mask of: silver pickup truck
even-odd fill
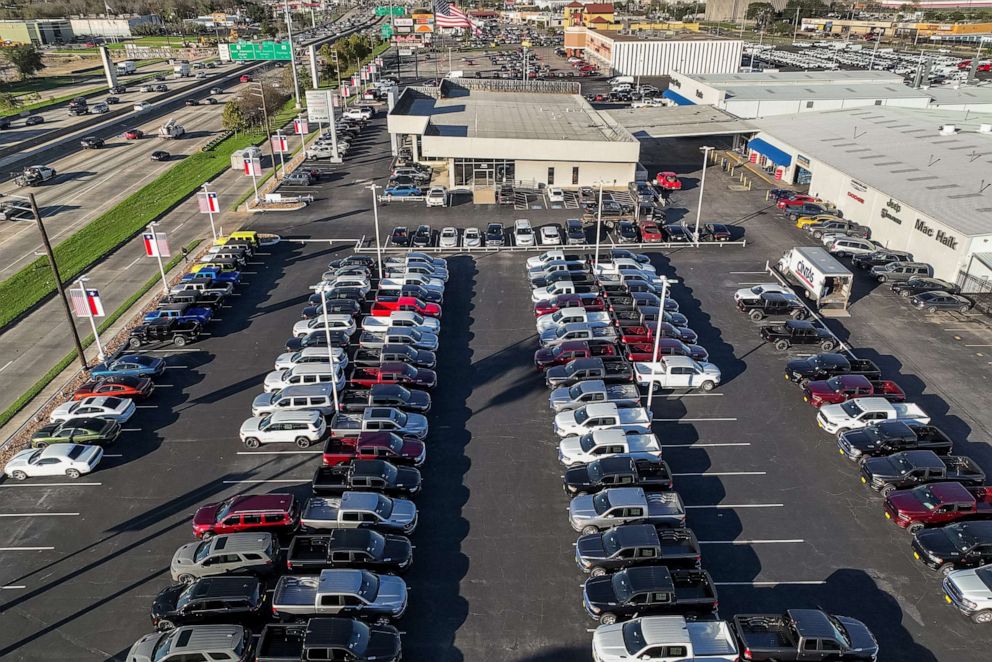
[[[607,384],[602,380],[585,380],[571,386],[558,387],[549,395],[549,406],[555,413],[569,410],[573,410],[591,403],[610,402],[621,408],[639,407],[641,403],[639,389],[633,384]]]
[[[411,501],[405,499],[391,498],[373,492],[356,492],[350,491],[343,493],[340,497],[326,498],[313,497],[306,504],[301,515],[301,524],[306,528],[312,530],[322,530],[342,528],[374,528],[389,532],[401,532],[409,535],[417,526],[418,516],[416,505]]]
[[[407,586],[403,579],[390,575],[379,575],[362,569],[327,569],[316,575],[283,575],[278,581],[274,590],[271,607],[273,615],[284,620],[288,617],[331,616],[385,618],[394,619],[402,617],[407,605]]]
[[[642,488],[611,488],[592,495],[583,495],[574,497],[569,504],[569,521],[573,529],[587,535],[623,524],[646,523],[673,528],[684,528],[686,513],[682,502],[677,492],[646,493]]]

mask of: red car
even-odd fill
[[[134,140],[141,139],[144,135],[143,131],[139,129],[129,129],[124,134],[124,138],[127,140]]]
[[[656,176],[656,185],[665,190],[682,190],[683,184],[675,172],[667,171],[659,172]]]
[[[417,386],[427,388],[431,388],[437,384],[437,374],[432,370],[415,367],[409,364],[397,361],[383,363],[377,366],[357,366],[352,370],[348,381],[353,386],[369,387],[376,384],[400,384],[404,386]]]
[[[575,294],[563,294],[550,299],[544,299],[535,304],[534,309],[535,318],[546,314],[550,314],[564,308],[580,307],[590,312],[597,312],[606,310],[607,304],[606,300],[602,297],[598,296],[582,296]]]
[[[534,357],[534,364],[537,369],[542,370],[558,365],[564,365],[577,358],[589,358],[594,357],[617,356],[619,353],[615,344],[609,342],[567,341],[553,348],[543,348],[536,351]]]
[[[244,74],[239,79],[241,83],[245,83],[253,81],[252,80],[252,76],[248,74]]]
[[[809,382],[803,390],[803,400],[814,407],[818,408],[825,404],[838,404],[857,397],[884,397],[890,401],[901,402],[905,401],[905,392],[892,380],[871,381],[863,375],[855,375],[845,374],[834,376],[827,380]]]
[[[956,482],[940,482],[892,492],[885,500],[884,507],[885,517],[913,534],[927,526],[942,525],[965,519],[992,519],[992,487],[986,486],[968,488]]]
[[[72,400],[79,400],[92,396],[112,396],[137,399],[146,397],[152,392],[153,384],[152,379],[132,376],[120,376],[91,379],[78,388],[73,395]]]
[[[632,325],[619,327],[622,343],[627,345],[645,343],[653,343],[655,331],[657,324],[652,322],[650,325]],[[687,328],[678,328],[666,322],[661,322],[661,338],[676,338],[685,343],[695,343],[698,337],[695,332]]]
[[[702,347],[698,345],[687,344],[676,338],[661,337],[659,341],[659,356],[687,356],[697,361],[708,362],[708,352]],[[651,362],[654,356],[654,343],[632,343],[625,347],[625,354],[630,362]]]
[[[426,303],[412,296],[389,296],[381,295],[373,304],[371,310],[371,316],[388,317],[393,311],[412,311],[426,317],[440,318],[442,314],[440,305],[433,303]]]
[[[295,530],[299,523],[300,507],[292,494],[243,495],[232,497],[222,502],[204,505],[197,510],[193,517],[193,532],[196,537],[206,539],[215,535],[246,532],[266,531],[275,533]]]
[[[423,441],[415,439],[403,437],[391,432],[368,432],[351,439],[328,439],[325,445],[322,458],[324,466],[332,466],[349,462],[355,459],[382,459],[397,465],[407,465],[420,466],[426,458],[426,447]]]
[[[804,194],[796,194],[795,196],[780,199],[776,204],[777,208],[782,209],[787,209],[788,207],[801,205],[807,203],[816,203],[821,201],[816,197]]]
[[[663,241],[663,235],[658,225],[652,221],[641,221],[640,226],[641,238],[643,243],[659,243]]]

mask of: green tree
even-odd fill
[[[222,126],[226,129],[236,131],[243,131],[249,127],[249,123],[248,119],[243,112],[238,100],[234,99],[227,102],[225,105],[222,116]]]
[[[21,106],[21,99],[15,95],[10,93],[0,93],[0,110],[9,111],[15,110]]]
[[[776,15],[776,11],[773,6],[773,5],[767,2],[756,2],[748,5],[746,12],[746,18],[751,20],[764,16],[770,17]],[[793,9],[794,14],[795,9]]]
[[[17,70],[19,76],[22,80],[33,75],[45,67],[40,51],[31,44],[21,44],[8,47],[2,50],[2,56],[8,62]]]

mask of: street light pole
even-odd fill
[[[275,153],[272,143],[272,139],[264,96],[264,84],[261,80],[256,83],[252,83],[252,85],[258,84],[258,92],[261,102],[263,114],[263,123],[267,138],[273,170],[273,174],[276,179],[279,179]],[[299,103],[296,107],[299,108]],[[257,200],[257,191],[256,198]]]
[[[35,221],[42,239],[44,249],[48,258],[50,267],[52,271],[55,285],[65,313],[73,338],[78,358],[83,369],[88,367],[85,355],[60,275],[51,244],[45,228],[33,194],[29,194],[28,198]]]
[[[700,148],[704,155],[703,166],[700,182],[699,200],[698,200],[696,220],[695,219],[694,241],[697,248],[699,244],[699,229],[701,214],[706,171],[708,162],[708,153],[715,148],[709,146],[704,146]]]
[[[602,179],[599,183],[599,193],[597,217],[596,228],[596,241],[595,246],[594,269],[598,268],[599,264],[600,241],[601,233],[602,211],[603,183]]]
[[[331,378],[332,392],[335,412],[339,411],[338,391],[337,386],[337,373],[330,333],[330,329],[327,323],[326,290],[323,283],[317,286],[320,292],[322,308],[322,312],[324,317],[324,328],[331,374]]]
[[[295,54],[292,31],[292,19],[289,9],[288,0],[284,0],[285,19],[287,27],[288,37],[291,59],[291,64],[294,89],[295,106],[297,110],[302,107],[300,102],[299,87]]]
[[[161,279],[162,277],[163,290],[165,294],[169,294],[168,282],[164,268],[161,255],[161,251],[159,247],[157,233],[155,230],[155,226],[157,226],[158,222],[153,222],[147,226],[147,230],[152,236],[152,240],[154,247],[154,251],[160,271]],[[257,200],[257,191],[256,193],[256,202]]]
[[[658,361],[660,344],[661,330],[661,326],[664,318],[665,306],[669,284],[667,277],[662,277],[662,288],[660,304],[660,308],[656,325],[655,334],[652,357],[651,370],[652,378],[654,374],[654,368]],[[655,385],[652,379],[649,387],[647,401],[647,411],[650,418],[652,415],[652,410],[653,394],[655,389]]]
[[[381,187],[373,183],[366,187],[372,191],[375,237],[376,250],[379,275],[381,279],[383,273],[381,247],[379,221],[378,215],[377,196],[376,191]]]

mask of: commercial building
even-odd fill
[[[36,46],[61,44],[70,43],[75,36],[69,21],[65,19],[15,19],[13,20],[0,20],[0,41],[18,44],[32,44]]]
[[[925,108],[931,103],[928,92],[907,87],[900,76],[883,71],[821,71],[817,72],[795,72],[708,74],[673,73],[669,88],[664,95],[676,103],[684,106],[689,103],[712,105],[742,118],[751,118],[868,106],[893,106]]]
[[[749,122],[758,131],[745,147],[752,161],[772,168],[784,182],[808,181],[810,193],[835,203],[845,217],[871,228],[872,239],[887,247],[911,252],[917,260],[933,265],[936,277],[964,284],[966,292],[988,287],[992,254],[992,114],[888,107],[873,107],[767,118]]]
[[[158,15],[123,15],[121,16],[93,16],[71,17],[69,21],[72,31],[76,37],[88,36],[93,37],[129,38],[135,36],[134,28],[141,25],[160,25],[164,22]]]
[[[739,69],[743,51],[743,42],[738,39],[725,38],[689,30],[658,33],[652,36],[625,34],[607,30],[593,30],[582,27],[574,27],[565,29],[564,42],[566,51],[584,55],[589,62],[597,63],[612,74],[654,76],[666,76],[678,71],[696,73],[732,73]]]
[[[756,2],[769,2],[776,11],[782,11],[787,4],[787,0],[706,0],[704,17],[706,21],[739,21],[745,16],[748,6]]]
[[[573,1],[563,7],[563,27],[575,27],[579,26],[592,27],[598,24],[609,24],[614,22],[615,11],[612,3],[582,3]]]
[[[433,162],[447,167],[449,186],[489,190],[504,182],[531,187],[554,186],[569,188],[598,184],[623,187],[633,180],[640,149],[640,142],[608,115],[592,108],[579,93],[580,89],[577,83],[501,81],[476,81],[467,79],[458,83],[445,79],[439,87],[405,88],[388,114],[387,125],[395,149],[408,145],[415,160]]]

